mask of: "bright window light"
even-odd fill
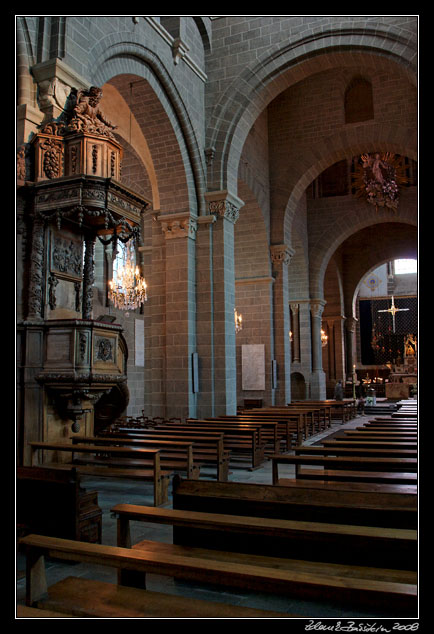
[[[400,274],[417,273],[417,260],[411,259],[400,259],[394,261],[395,269],[395,274]]]

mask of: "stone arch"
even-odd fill
[[[301,400],[305,400],[307,396],[307,386],[305,378],[303,374],[299,372],[292,372],[291,375],[291,400],[294,401]]]
[[[400,258],[418,259],[418,234],[417,227],[401,222],[395,222],[393,226],[389,226],[388,231],[389,236],[387,242],[381,240],[381,224],[367,226],[361,229],[347,240],[347,249],[354,252],[354,243],[370,243],[372,247],[363,250],[357,259],[358,266],[348,266],[345,285],[346,296],[348,300],[348,308],[350,316],[355,316],[355,306],[359,287],[363,279],[369,272],[387,262]],[[374,243],[374,237],[380,236],[379,240]]]
[[[393,223],[400,222],[407,225],[417,226],[417,218],[415,213],[408,210],[402,210],[402,214],[389,213],[384,210],[377,210],[364,201],[354,201],[351,210],[345,217],[345,223],[341,218],[327,228],[326,232],[319,237],[311,250],[310,267],[310,289],[311,297],[322,298],[325,272],[330,259],[340,245],[348,238],[359,230],[384,223]],[[402,203],[403,208],[406,200]]]
[[[199,215],[206,212],[202,196],[205,190],[204,180],[205,176],[204,161],[194,126],[176,87],[166,69],[156,54],[140,42],[138,35],[120,33],[102,38],[89,52],[89,65],[87,70],[93,83],[97,85],[103,85],[108,82],[114,77],[121,75],[135,75],[147,81],[151,87],[165,111],[178,141],[186,172],[186,180],[189,190],[189,201],[190,211]]]
[[[412,130],[406,127],[393,124],[386,124],[368,123],[343,130],[339,135],[334,134],[316,143],[315,147],[304,151],[302,155],[292,155],[288,161],[285,172],[281,179],[285,184],[285,190],[281,187],[277,189],[278,193],[274,206],[276,213],[273,219],[277,231],[282,231],[281,226],[287,221],[277,216],[282,213],[290,218],[294,218],[300,200],[309,184],[329,166],[345,158],[349,159],[364,152],[381,151],[387,151],[417,160],[417,130]],[[288,197],[285,206],[285,195]]]
[[[319,31],[296,41],[288,39],[284,45],[276,45],[237,76],[222,94],[213,109],[207,135],[207,146],[216,148],[217,154],[213,167],[213,181],[208,184],[213,189],[228,189],[235,192],[237,187],[232,175],[237,173],[237,167],[246,136],[255,119],[279,93],[313,73],[317,73],[319,66],[324,70],[343,65],[371,65],[378,69],[399,68],[412,84],[416,85],[416,74],[415,57],[417,46],[415,42],[410,41],[399,28],[386,31],[379,25],[373,25],[363,30],[352,29],[347,32],[332,28],[328,31]],[[351,53],[345,53],[346,45],[351,45]]]

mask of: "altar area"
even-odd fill
[[[388,381],[385,385],[385,397],[392,399],[397,399],[408,398],[414,394],[417,390],[417,341],[415,336],[408,334],[404,343],[404,358],[402,363],[397,363],[391,366],[391,370]]]

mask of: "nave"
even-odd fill
[[[302,592],[291,597],[291,592],[261,592],[250,590],[242,585],[231,589],[224,583],[204,583],[192,580],[175,579],[169,575],[151,573],[146,574],[146,592],[157,593],[162,603],[154,602],[150,615],[144,612],[140,618],[330,618],[396,618],[396,596],[391,610],[362,601],[342,600],[343,594],[335,601],[326,591],[304,597]],[[417,419],[413,411],[417,401],[409,405],[404,403],[395,415],[378,417],[376,421],[372,415],[358,415],[345,423],[333,418],[329,427],[304,439],[300,447],[310,448],[323,446],[346,435],[348,445],[355,445],[355,435],[366,434],[366,438],[376,438],[375,442],[395,446],[397,441],[391,437],[400,435],[414,446],[414,423]],[[144,490],[143,484],[124,480],[93,478],[83,476],[83,486],[88,490],[98,490],[98,503],[102,511],[102,544],[117,546],[119,535],[117,516],[112,510],[119,505],[135,505],[135,511],[139,506],[156,509],[150,485]],[[374,529],[381,532],[385,530],[397,533],[393,537],[400,540],[400,530],[405,538],[400,546],[403,562],[408,548],[409,557],[405,564],[407,570],[399,572],[415,582],[417,562],[411,559],[414,552],[414,520],[417,516],[416,503],[417,484],[397,485],[362,484],[346,486],[362,495],[364,489],[378,496],[380,491],[406,491],[400,496],[406,499],[408,516],[401,512],[405,528],[394,529],[386,519],[385,528]],[[79,562],[74,563],[57,560],[47,557],[46,568],[47,585],[51,586],[71,576],[84,580],[93,580],[113,584],[118,583],[116,569],[101,564]],[[169,544],[173,542],[173,527],[162,523],[130,520],[130,544],[155,542]],[[245,466],[230,468],[228,481],[239,484],[240,492],[243,485],[273,485],[273,456],[269,456],[259,467],[252,469]],[[17,599],[19,612],[25,602],[25,568],[24,555],[20,552],[18,560]],[[292,464],[279,464],[279,481],[288,485],[307,481],[296,477],[296,467]],[[109,618],[121,618],[125,605],[112,605],[108,612],[106,602],[104,609]],[[325,541],[321,549],[325,552],[325,561],[334,561],[336,557],[332,543]],[[179,606],[175,597],[200,599],[201,604],[192,604],[194,612],[187,612],[192,608],[184,603]],[[74,609],[65,617],[76,616],[86,618],[72,597],[67,604]],[[198,480],[181,479],[181,486],[210,482],[206,475]],[[159,508],[171,510],[174,506],[174,499],[170,485],[168,503]],[[252,613],[233,615],[234,607],[254,609]],[[44,610],[39,610],[40,614],[32,614],[32,619],[39,616],[48,618],[50,605],[46,605]],[[317,487],[321,488],[321,482],[311,480],[309,493],[312,497]],[[55,597],[50,603],[58,608],[65,610]],[[295,449],[279,455],[285,457],[296,455]],[[96,612],[101,608],[96,599],[91,605]],[[345,485],[339,483],[340,495],[344,498]],[[178,534],[178,543],[182,543],[182,531]],[[413,616],[405,611],[397,616]],[[229,613],[222,612],[222,606],[229,609]],[[399,471],[388,475],[400,476]],[[156,605],[164,612],[159,615]],[[406,475],[417,477],[414,472]],[[389,497],[383,492],[384,501]],[[217,612],[211,611],[217,604]],[[320,600],[319,595],[329,598]]]

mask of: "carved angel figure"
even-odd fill
[[[93,86],[88,91],[82,90],[77,91],[76,104],[73,109],[73,113],[68,125],[69,131],[83,131],[95,134],[99,134],[113,138],[112,130],[118,127],[106,118],[100,107],[100,102],[103,92],[101,88]]]
[[[368,202],[381,207],[385,206],[391,208],[396,209],[398,205],[398,188],[396,180],[396,171],[389,159],[388,153],[382,156],[377,152],[373,156],[366,154],[361,155],[361,159],[363,167],[365,188]]]

